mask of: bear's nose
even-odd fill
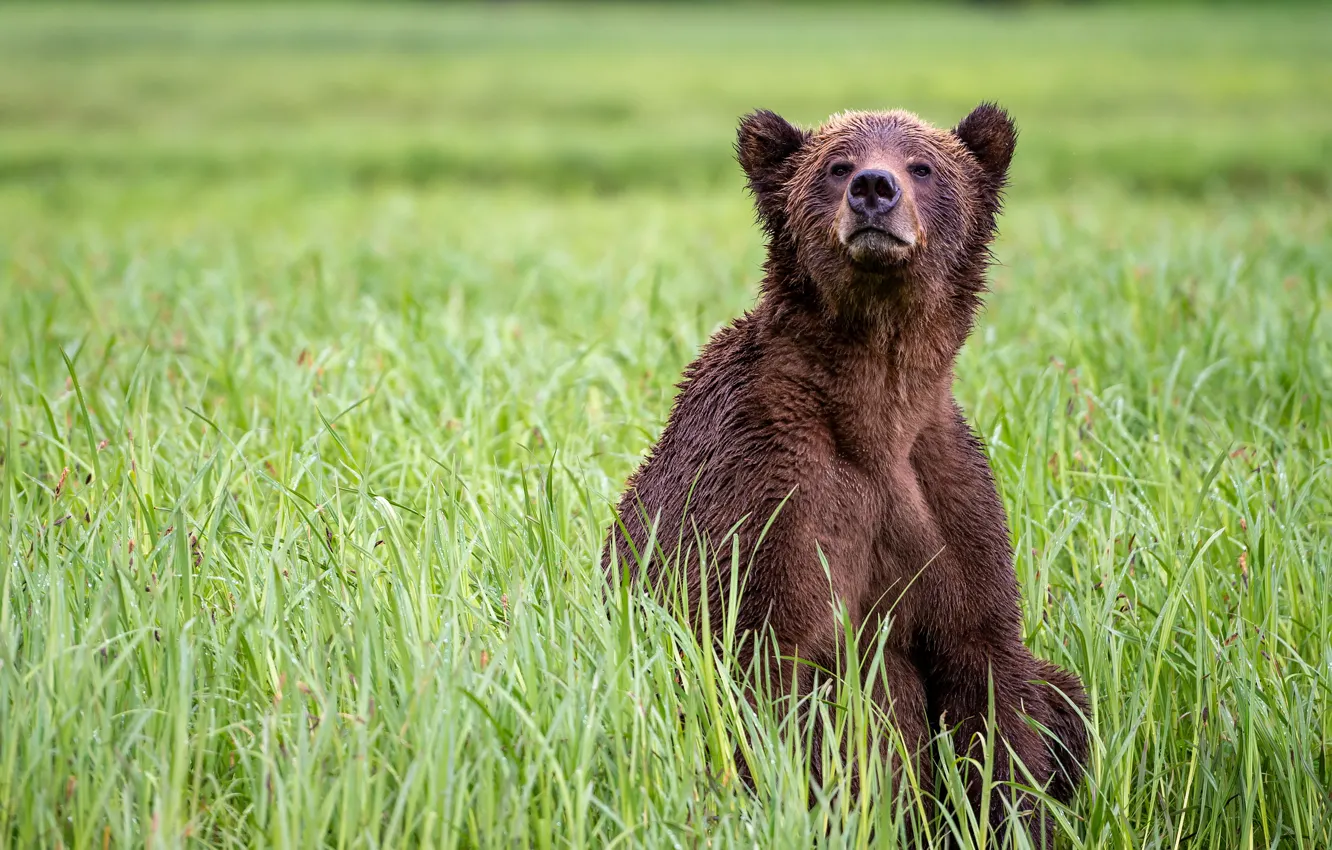
[[[863,214],[878,212],[887,212],[897,205],[901,197],[901,189],[894,175],[887,170],[867,169],[855,175],[848,186],[848,203],[853,211]]]

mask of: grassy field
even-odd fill
[[[960,363],[958,395],[987,444],[1013,526],[1030,645],[1083,676],[1094,705],[1094,754],[1082,793],[1059,817],[1064,848],[1323,848],[1332,844],[1332,70],[1332,14],[1322,10],[794,8],[790,9],[501,7],[0,7],[0,644],[0,847],[340,846],[727,847],[890,846],[904,802],[837,771],[824,804],[808,808],[803,763],[782,718],[747,710],[721,659],[656,609],[601,599],[597,557],[613,498],[664,420],[679,372],[713,330],[753,302],[762,247],[730,148],[737,115],[760,105],[812,123],[839,109],[905,106],[943,124],[985,98],[1009,105],[1023,130],[987,310]],[[980,831],[948,806],[933,828],[971,847]],[[863,700],[847,692],[829,719],[863,732]],[[751,747],[757,788],[734,781],[734,743]]]

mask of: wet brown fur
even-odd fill
[[[782,657],[762,658],[777,686],[808,694],[820,669],[837,670],[842,642],[836,606],[865,634],[890,624],[885,649],[886,688],[876,690],[898,729],[917,749],[917,770],[930,781],[929,737],[942,721],[955,730],[958,751],[975,753],[993,690],[1000,737],[1051,795],[1067,802],[1080,780],[1086,755],[1085,697],[1078,677],[1032,655],[1021,641],[1020,599],[1005,513],[980,443],[967,424],[952,392],[954,362],[975,321],[1016,131],[1006,112],[984,103],[952,130],[936,129],[907,112],[843,113],[814,131],[800,130],[769,111],[750,114],[741,123],[736,154],[749,179],[768,247],[760,298],[752,310],[716,334],[685,373],[667,425],[652,453],[628,482],[604,555],[604,567],[658,587],[682,581],[696,611],[704,591],[715,624],[726,604],[734,544],[745,575],[734,616],[741,635],[772,635]],[[903,181],[902,221],[919,235],[907,256],[855,263],[838,236],[846,185],[829,175],[829,164],[839,160],[889,169]],[[1038,845],[1052,834],[1048,819],[1033,815],[1028,822]],[[923,161],[933,172],[914,178],[907,167]],[[996,793],[990,815],[1002,821],[1005,807]],[[1040,805],[1020,794],[1018,804],[1035,813]],[[1048,740],[1033,729],[1027,717],[1054,733]]]

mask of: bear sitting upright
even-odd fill
[[[998,735],[996,779],[1015,778],[1005,754],[1011,750],[1052,797],[1068,801],[1080,780],[1087,751],[1085,696],[1078,677],[1032,655],[1022,642],[1020,601],[1006,517],[985,456],[952,394],[954,362],[977,313],[1017,130],[1007,113],[983,103],[952,130],[940,130],[903,111],[843,113],[811,133],[769,111],[757,111],[741,120],[736,148],[768,240],[760,300],[751,311],[716,334],[686,371],[668,422],[654,450],[628,482],[602,558],[604,569],[662,587],[674,581],[695,608],[705,593],[714,626],[730,614],[740,635],[774,637],[778,651],[760,659],[774,687],[809,694],[819,670],[836,670],[842,647],[841,615],[866,633],[890,625],[883,662],[888,694],[876,689],[896,727],[916,750],[916,768],[929,788],[928,739],[941,720],[955,728],[959,753],[977,754],[993,694]],[[1037,846],[1051,838],[1052,824],[1029,795],[1015,795]],[[743,572],[735,611],[726,609],[733,563]],[[1006,818],[1005,795],[995,794],[989,815],[996,824]],[[981,780],[972,772],[969,791],[978,805]]]

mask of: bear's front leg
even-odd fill
[[[1068,702],[1085,711],[1087,701],[1075,676],[1034,658],[1021,639],[1020,594],[1013,562],[1007,520],[982,449],[955,406],[944,406],[931,426],[921,432],[910,457],[931,527],[939,536],[936,553],[922,574],[917,650],[933,718],[955,727],[959,754],[979,757],[976,740],[984,740],[993,692],[997,737],[994,778],[1039,786],[1060,799],[1068,800],[1081,777],[1081,767],[1086,755],[1086,736],[1079,713]],[[1053,824],[1029,794],[993,795],[989,815],[995,824],[1007,819],[1008,803],[1030,812],[1029,824],[1037,847],[1052,835]],[[970,788],[974,804],[979,802],[981,777],[973,771]],[[1010,754],[1017,756],[1030,775],[1011,772]],[[1030,724],[1032,719],[1058,737],[1049,741]]]
[[[1050,750],[1040,733],[1030,724],[1033,719],[1042,726],[1049,726],[1049,705],[1039,685],[1031,681],[1039,674],[1036,661],[1023,645],[1002,636],[980,632],[950,635],[945,643],[936,642],[922,653],[931,714],[942,725],[952,728],[958,756],[966,759],[964,773],[973,808],[981,804],[986,756],[983,747],[988,735],[987,721],[992,715],[996,724],[994,751],[988,755],[993,765],[988,817],[995,831],[995,846],[1006,846],[1004,834],[1011,810],[1020,814],[1036,847],[1053,847],[1053,823],[1036,797],[1022,787],[1048,788],[1056,772]]]

